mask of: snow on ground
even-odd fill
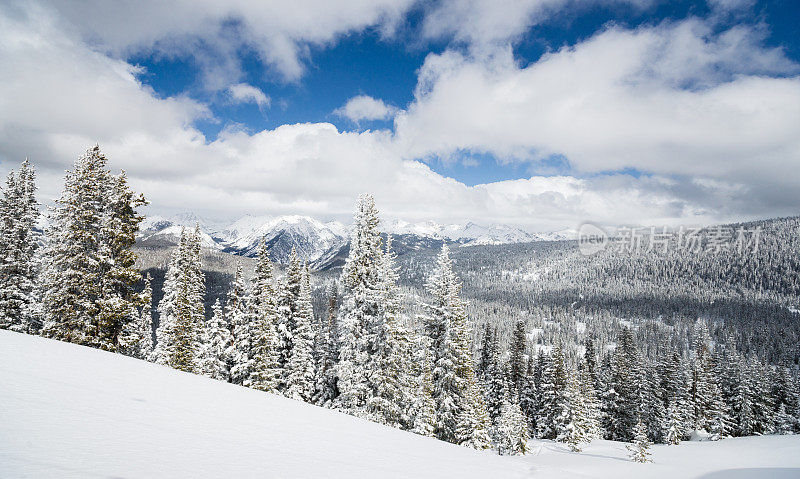
[[[269,478],[434,477],[486,478],[491,477],[529,477],[530,467],[519,458],[500,457],[490,452],[479,452],[364,421],[343,414],[277,396],[196,376],[115,354],[0,329],[0,477],[265,477]]]
[[[777,479],[800,478],[800,436],[764,436],[760,437],[730,438],[714,442],[684,442],[677,446],[655,445],[651,449],[653,462],[644,464],[635,463],[628,460],[628,452],[624,443],[602,440],[594,441],[579,453],[570,452],[565,445],[548,441],[531,440],[532,453],[523,458],[535,471],[531,477],[586,478],[673,478],[719,479],[723,478],[740,479]]]
[[[526,457],[501,457],[488,452],[478,452],[378,425],[288,399],[199,377],[115,354],[0,329],[0,477],[327,477],[379,477],[540,478],[670,477],[709,479],[732,477],[736,479],[754,477],[775,478],[800,477],[800,436],[769,436],[653,447],[653,464],[630,463],[624,444],[608,441],[595,441],[580,453],[570,453],[565,446],[547,441],[530,441],[534,451]]]

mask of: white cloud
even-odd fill
[[[237,51],[242,47],[253,49],[267,63],[287,79],[295,80],[304,73],[309,46],[323,46],[333,43],[341,35],[373,26],[390,31],[414,1],[410,0],[348,0],[332,2],[327,0],[298,0],[289,2],[281,0],[234,0],[228,1],[206,0],[179,0],[175,1],[147,0],[112,2],[101,0],[41,0],[42,4],[54,7],[66,21],[62,28],[77,30],[81,37],[98,48],[119,55],[135,52],[159,51],[169,55],[179,54],[194,58],[201,63],[212,88],[223,89],[239,78]]]
[[[557,16],[600,6],[610,8],[625,6],[642,9],[652,5],[656,0],[444,0],[434,4],[424,16],[422,34],[429,38],[452,37],[455,41],[464,43],[470,46],[474,52],[485,53],[487,49],[513,41],[522,35],[532,26],[543,24]]]
[[[229,87],[228,92],[230,96],[234,101],[242,103],[247,103],[251,102],[256,104],[262,108],[269,107],[271,99],[260,89],[251,85],[243,83],[239,83]]]
[[[791,68],[779,53],[757,48],[757,42],[742,31],[725,38],[700,34],[690,24],[633,31],[611,30],[573,48],[553,53],[523,70],[506,53],[481,61],[450,52],[429,57],[422,69],[416,100],[397,122],[397,131],[340,132],[331,124],[296,124],[253,133],[227,128],[211,142],[191,125],[209,111],[189,98],[160,98],[138,81],[136,68],[84,44],[79,33],[63,29],[46,9],[26,9],[12,13],[0,7],[0,170],[8,170],[28,155],[40,171],[41,196],[46,200],[59,194],[64,170],[86,148],[98,142],[110,158],[112,168],[126,168],[133,186],[147,195],[154,211],[188,210],[216,218],[231,219],[245,213],[264,214],[292,213],[344,218],[350,214],[355,197],[362,192],[373,192],[384,215],[415,220],[505,222],[540,229],[571,227],[584,220],[649,224],[690,219],[697,222],[779,213],[797,207],[799,147],[790,131],[797,123],[799,90],[796,77],[773,78],[768,73]],[[535,177],[471,187],[436,173],[413,157],[449,153],[461,149],[485,150],[512,156],[563,152],[578,171],[593,172],[633,165],[652,174],[636,177],[625,175]],[[663,61],[648,61],[654,48]]]
[[[345,105],[334,111],[334,114],[348,119],[354,122],[365,120],[385,120],[391,118],[398,110],[395,106],[388,105],[381,100],[365,95],[360,95],[349,99]]]
[[[800,121],[800,78],[791,74],[799,69],[778,51],[760,47],[758,33],[741,27],[713,36],[700,20],[692,20],[635,30],[609,29],[572,48],[563,48],[522,69],[505,49],[486,60],[451,51],[428,57],[420,72],[420,81],[414,102],[396,118],[397,141],[407,157],[450,156],[461,151],[488,152],[505,159],[535,162],[550,155],[564,155],[572,168],[571,174],[586,174],[630,168],[659,175],[677,175],[716,178],[727,183],[752,186],[752,202],[778,201],[784,210],[798,198],[794,193],[800,186],[800,138],[795,130]],[[774,192],[784,191],[779,201]]]

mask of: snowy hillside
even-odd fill
[[[719,442],[683,443],[679,446],[653,446],[653,464],[631,463],[623,443],[596,440],[581,453],[569,453],[564,445],[545,441],[531,441],[532,453],[524,457],[501,457],[488,452],[478,452],[356,419],[349,416],[269,394],[223,383],[107,352],[8,331],[0,330],[0,477],[336,477],[585,478],[590,477],[773,478],[800,477],[800,436],[771,436],[728,439]]]
[[[404,477],[460,477],[464,478],[523,477],[530,467],[518,459],[497,456],[489,452],[478,452],[350,417],[346,415],[277,396],[224,383],[115,354],[61,342],[0,330],[0,469],[0,477]]]

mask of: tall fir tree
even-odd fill
[[[279,321],[277,303],[277,291],[274,284],[273,268],[270,260],[266,241],[262,240],[259,245],[258,256],[253,279],[251,299],[249,306],[253,317],[253,324],[251,329],[248,378],[244,380],[244,384],[255,389],[270,392],[277,392],[282,375],[279,363],[278,338],[277,331]]]
[[[526,331],[526,322],[522,317],[518,317],[515,322],[511,340],[510,349],[509,365],[510,373],[510,386],[518,397],[524,383],[527,368],[526,355],[527,346]]]
[[[528,444],[529,434],[527,422],[519,406],[516,402],[508,401],[504,401],[503,405],[496,429],[497,447],[499,455],[521,455],[528,452]]]
[[[375,391],[372,381],[374,366],[372,356],[376,342],[375,325],[379,321],[382,282],[379,276],[382,260],[381,239],[377,228],[379,224],[378,213],[371,195],[361,195],[357,202],[350,242],[350,251],[339,280],[339,287],[342,297],[337,321],[340,335],[339,344],[339,357],[335,368],[339,392],[334,405],[338,409],[359,416],[368,417],[366,407]]]
[[[630,459],[635,462],[645,463],[646,462],[651,462],[650,458],[651,454],[649,451],[651,444],[648,438],[647,428],[641,420],[638,420],[631,434],[633,438],[632,443],[626,446],[630,452]]]
[[[329,296],[327,318],[323,323],[317,336],[317,364],[316,371],[317,377],[313,402],[319,406],[330,407],[338,395],[338,388],[336,374],[336,364],[338,360],[339,352],[337,318],[337,295],[335,285]]]
[[[306,265],[301,269],[300,288],[297,303],[297,308],[292,323],[291,341],[292,347],[290,351],[285,371],[286,385],[285,395],[291,398],[310,402],[313,396],[315,384],[315,375],[313,351],[314,339],[313,313],[311,295],[310,275]]]
[[[157,343],[153,353],[153,361],[187,372],[199,372],[203,354],[201,336],[205,327],[203,298],[205,290],[200,254],[200,245],[199,228],[192,233],[188,233],[183,228],[178,248],[173,253],[165,278],[164,295],[159,305],[159,325],[156,333]]]
[[[225,317],[224,312],[218,298],[213,305],[211,317],[206,326],[206,330],[207,342],[203,344],[204,354],[202,368],[202,374],[208,377],[222,381],[229,381],[230,377],[230,362],[229,355],[231,350],[232,338],[229,326]]]
[[[50,218],[51,224],[46,233],[45,268],[42,281],[43,303],[45,318],[44,335],[54,338],[114,351],[120,349],[119,338],[125,326],[136,318],[141,298],[134,290],[134,286],[141,278],[134,265],[136,257],[131,249],[135,241],[135,234],[143,218],[135,209],[146,204],[143,197],[134,193],[128,186],[124,173],[117,176],[111,174],[107,167],[107,159],[96,145],[76,161],[73,170],[67,172],[64,191],[58,200]]]
[[[18,173],[10,172],[7,178],[5,187],[1,189],[0,200],[0,328],[23,332],[34,332],[40,327],[37,308],[36,285],[37,276],[36,254],[38,247],[38,237],[34,228],[39,216],[38,204],[35,197],[36,188],[34,169],[27,159],[21,165]]]
[[[430,340],[433,365],[433,394],[436,406],[435,434],[439,439],[459,444],[459,428],[464,421],[473,420],[464,415],[464,411],[478,411],[481,406],[473,404],[476,397],[468,393],[474,378],[474,368],[472,357],[471,336],[464,302],[460,298],[461,285],[454,272],[448,248],[445,244],[437,258],[435,270],[427,282],[427,289],[432,300],[425,305],[426,315],[424,319],[426,333]]]
[[[227,297],[224,313],[230,323],[232,342],[229,354],[230,362],[230,382],[241,385],[250,377],[251,331],[251,321],[254,317],[254,312],[250,307],[248,289],[241,267],[237,267],[232,285]]]

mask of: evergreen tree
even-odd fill
[[[415,400],[410,413],[412,423],[411,432],[429,437],[434,437],[435,429],[435,402],[433,397],[432,366],[430,351],[426,337],[418,337],[415,347],[414,360],[412,367],[412,373],[415,379],[416,389]]]
[[[141,299],[132,289],[141,278],[134,266],[135,256],[131,249],[135,241],[135,234],[143,217],[136,213],[136,208],[146,204],[145,199],[132,193],[123,174],[114,177],[106,168],[107,160],[96,145],[77,160],[72,171],[67,172],[64,190],[51,215],[51,225],[46,232],[45,270],[42,281],[44,314],[46,321],[43,334],[53,338],[114,351],[120,349],[119,337],[126,325],[136,319]]]
[[[696,347],[696,356],[694,364],[691,397],[693,410],[694,428],[698,430],[703,430],[712,434],[717,439],[725,433],[729,419],[726,406],[723,400],[721,391],[717,382],[716,369],[709,346],[708,332],[702,325]]]
[[[684,419],[676,401],[672,401],[669,405],[665,422],[664,441],[666,444],[675,445],[679,444],[683,436]]]
[[[292,248],[284,278],[279,284],[278,299],[278,323],[277,327],[278,347],[278,363],[281,374],[278,389],[286,395],[289,385],[290,368],[289,363],[292,358],[297,324],[297,319],[300,314],[300,296],[303,277],[302,264],[296,250]]]
[[[18,175],[10,171],[0,197],[0,328],[23,332],[32,332],[38,329],[36,286],[37,269],[35,255],[38,248],[37,234],[34,230],[39,214],[35,193],[36,189],[34,169],[26,159],[20,167]]]
[[[560,346],[555,346],[547,357],[542,375],[540,387],[541,401],[537,418],[537,436],[546,439],[556,439],[564,435],[570,418],[568,412],[567,379],[567,373],[564,362],[563,354]]]
[[[501,455],[520,455],[528,452],[528,428],[526,419],[519,407],[519,405],[513,402],[506,401],[503,406],[496,430],[498,453]]]
[[[629,442],[633,439],[632,434],[637,422],[637,415],[641,403],[639,387],[641,383],[641,373],[639,354],[636,347],[633,336],[629,329],[625,328],[621,331],[619,342],[611,360],[609,382],[603,396],[603,412],[605,416],[604,428],[608,439]]]
[[[164,287],[164,296],[159,304],[158,310],[160,314],[159,326],[156,332],[157,343],[153,353],[153,361],[187,372],[198,372],[203,355],[201,343],[204,326],[204,308],[203,304],[204,286],[200,255],[200,240],[198,228],[194,233],[188,233],[183,229],[178,247],[173,253],[166,275]]]
[[[374,327],[374,342],[371,349],[374,353],[372,359],[374,365],[371,383],[375,386],[375,392],[367,404],[371,416],[382,424],[409,429],[413,427],[412,411],[418,395],[416,380],[412,373],[413,369],[414,342],[411,331],[403,323],[400,314],[400,298],[397,284],[399,276],[395,263],[395,256],[391,249],[391,237],[388,237],[386,249],[381,259],[379,270],[380,286],[379,314]]]
[[[128,323],[120,336],[120,344],[121,348],[124,353],[137,358],[147,360],[151,357],[153,350],[152,294],[151,279],[148,273],[144,280],[145,286],[141,294],[142,306],[135,321]]]
[[[516,321],[513,329],[510,347],[510,356],[509,360],[510,372],[510,384],[515,394],[519,395],[524,383],[527,368],[526,357],[527,342],[525,329],[526,325],[525,320],[520,316]]]
[[[373,349],[377,343],[375,336],[375,327],[380,314],[380,302],[383,295],[379,275],[382,260],[381,239],[377,229],[379,224],[378,213],[372,197],[368,195],[361,195],[357,203],[350,243],[350,251],[339,280],[339,287],[342,294],[342,301],[339,308],[338,323],[340,336],[339,345],[339,358],[335,367],[339,394],[333,406],[351,414],[367,417],[366,407],[375,392],[372,381],[374,366],[372,361]]]
[[[248,305],[253,322],[250,331],[248,360],[249,364],[247,369],[249,376],[243,381],[246,386],[256,389],[269,392],[277,392],[282,378],[282,372],[279,361],[278,324],[277,292],[274,286],[273,267],[268,255],[267,244],[263,239],[259,245],[258,256],[252,286],[251,300]]]
[[[313,396],[315,375],[314,367],[313,348],[314,340],[313,331],[313,312],[311,298],[310,275],[305,265],[301,271],[300,287],[296,312],[292,321],[288,323],[292,328],[290,337],[292,346],[289,355],[285,370],[286,386],[285,395],[291,398],[310,402]]]
[[[317,375],[315,391],[313,402],[319,406],[330,407],[338,394],[338,389],[335,368],[339,353],[336,302],[336,292],[332,290],[329,301],[327,320],[323,322],[321,330],[317,337]]]
[[[211,378],[227,382],[230,378],[230,360],[228,356],[231,350],[232,338],[229,326],[218,298],[212,306],[212,316],[206,326],[207,334],[207,342],[204,343],[204,358],[202,368],[202,374]]]
[[[424,319],[427,335],[430,340],[433,364],[433,394],[436,406],[435,434],[439,439],[459,444],[459,426],[468,419],[464,414],[465,410],[477,411],[481,407],[470,403],[475,401],[476,396],[467,393],[474,378],[474,367],[472,363],[471,340],[464,303],[459,297],[461,286],[454,273],[448,247],[444,245],[437,259],[436,267],[427,284],[428,292],[432,298],[431,302],[425,305],[427,315]]]
[[[651,445],[648,438],[647,429],[643,422],[640,419],[632,432],[633,439],[633,443],[627,446],[626,446],[630,452],[630,459],[635,462],[645,463],[646,462],[651,462],[649,449]]]
[[[228,356],[230,360],[230,382],[236,384],[243,385],[250,375],[251,335],[251,322],[254,318],[256,312],[250,307],[247,287],[240,265],[236,271],[232,285],[227,297],[224,313],[230,323],[232,338],[232,343]]]

